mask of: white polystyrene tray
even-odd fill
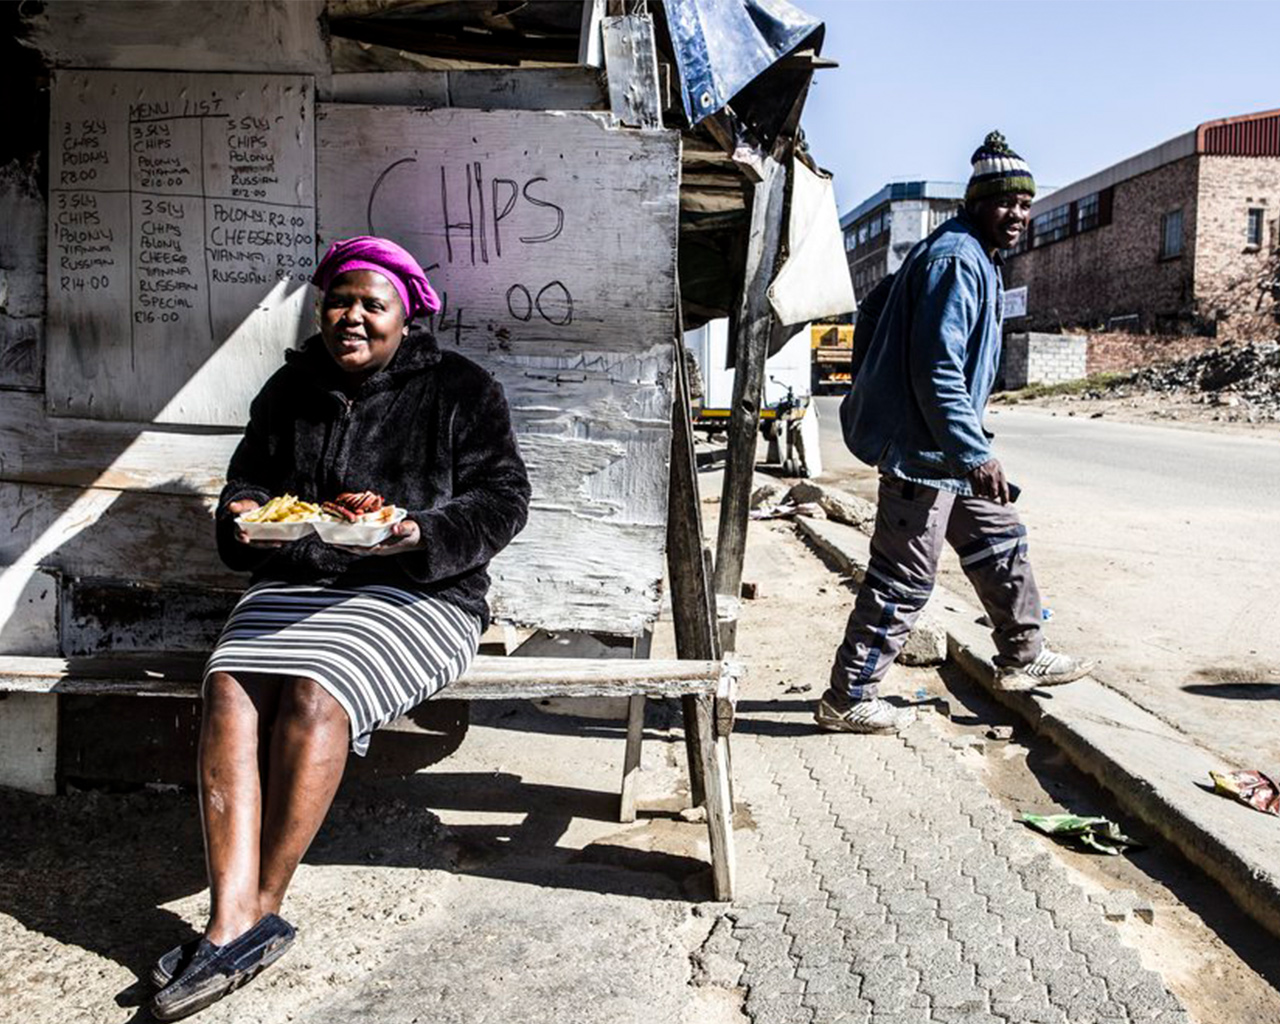
[[[312,532],[313,521],[279,522],[258,522],[246,521],[238,516],[235,521],[247,535],[251,541],[294,541]]]
[[[320,520],[310,524],[325,543],[331,544],[370,547],[379,543],[391,535],[392,527],[406,517],[406,509],[397,508],[391,519],[384,523],[377,524],[340,522]]]

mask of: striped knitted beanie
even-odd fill
[[[1010,193],[1022,193],[1035,194],[1035,184],[1029,168],[1025,161],[1009,147],[1001,133],[997,131],[991,131],[971,158],[973,172],[967,186],[965,199],[969,202],[986,197]]]

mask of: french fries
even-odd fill
[[[240,516],[242,522],[265,523],[271,522],[282,523],[310,521],[319,518],[321,509],[319,505],[301,500],[291,493],[271,498],[265,505]]]

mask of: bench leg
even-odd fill
[[[734,897],[735,865],[732,804],[727,735],[716,735],[714,698],[700,695],[696,699],[696,739],[705,782],[706,812],[712,861],[714,893],[717,900],[729,901]]]
[[[637,792],[641,758],[645,711],[645,697],[641,695],[629,697],[624,767],[622,782],[619,820],[624,823],[630,823],[636,820]]]
[[[695,808],[705,804],[705,785],[697,729],[697,697],[690,695],[681,697],[683,726],[686,748],[686,759],[688,767],[690,788],[690,805]]]

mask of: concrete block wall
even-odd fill
[[[1088,339],[1082,335],[1051,334],[1035,332],[1009,334],[1004,340],[1002,372],[1005,389],[1016,389],[1035,383],[1051,384],[1081,379],[1087,374]]]

